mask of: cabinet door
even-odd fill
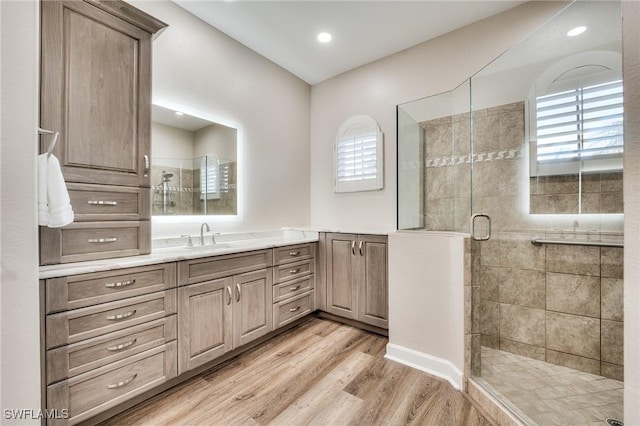
[[[234,276],[233,281],[234,299],[233,314],[234,318],[233,333],[234,349],[266,334],[272,330],[272,269],[266,269]]]
[[[225,278],[178,288],[178,339],[179,345],[178,358],[179,374],[206,363],[222,355],[232,349],[232,312],[233,300],[231,292],[232,278]]]
[[[60,160],[66,182],[94,183],[131,186],[149,186],[150,124],[150,108],[151,34],[86,2],[65,0],[61,1],[42,1],[41,114],[41,127],[59,132],[60,136],[53,152]],[[46,151],[49,138],[42,138],[41,152]]]
[[[327,234],[327,274],[326,278],[327,286],[327,311],[333,314],[352,319],[357,319],[357,283],[354,274],[359,272],[355,262],[359,259],[355,255],[357,248],[357,235],[353,234]]]
[[[388,287],[387,254],[387,236],[360,235],[356,252],[358,257],[358,294],[359,298],[358,307],[358,320],[381,328],[388,328]]]

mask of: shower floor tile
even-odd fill
[[[530,425],[606,425],[605,420],[611,418],[623,420],[623,382],[506,352],[482,346],[482,380],[491,387],[492,391]]]

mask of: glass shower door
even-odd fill
[[[620,113],[621,94],[607,89],[616,86],[621,65],[620,2],[574,2],[553,19],[471,78],[472,122],[472,158],[471,211],[475,219],[472,270],[471,375],[528,424],[585,424],[603,422],[607,418],[622,419],[623,351],[622,247],[610,247],[610,241],[622,238],[623,220],[621,213]],[[588,27],[587,32],[571,40],[566,34],[577,21]]]

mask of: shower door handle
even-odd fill
[[[491,219],[489,215],[485,214],[474,214],[471,218],[471,236],[473,240],[480,241],[488,241],[491,237]],[[480,236],[476,235],[476,221],[480,218],[484,218],[487,222],[487,234]]]

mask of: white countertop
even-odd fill
[[[106,271],[124,268],[171,262],[213,256],[251,251],[312,242],[317,242],[319,238],[318,232],[302,230],[283,230],[283,231],[259,233],[236,234],[232,240],[230,236],[221,235],[216,237],[219,242],[214,245],[210,244],[203,246],[186,247],[186,239],[177,238],[154,241],[154,247],[151,254],[72,263],[41,266],[39,270],[39,278],[43,279],[88,273]],[[193,238],[195,244],[199,238]],[[206,241],[210,241],[210,235]]]

